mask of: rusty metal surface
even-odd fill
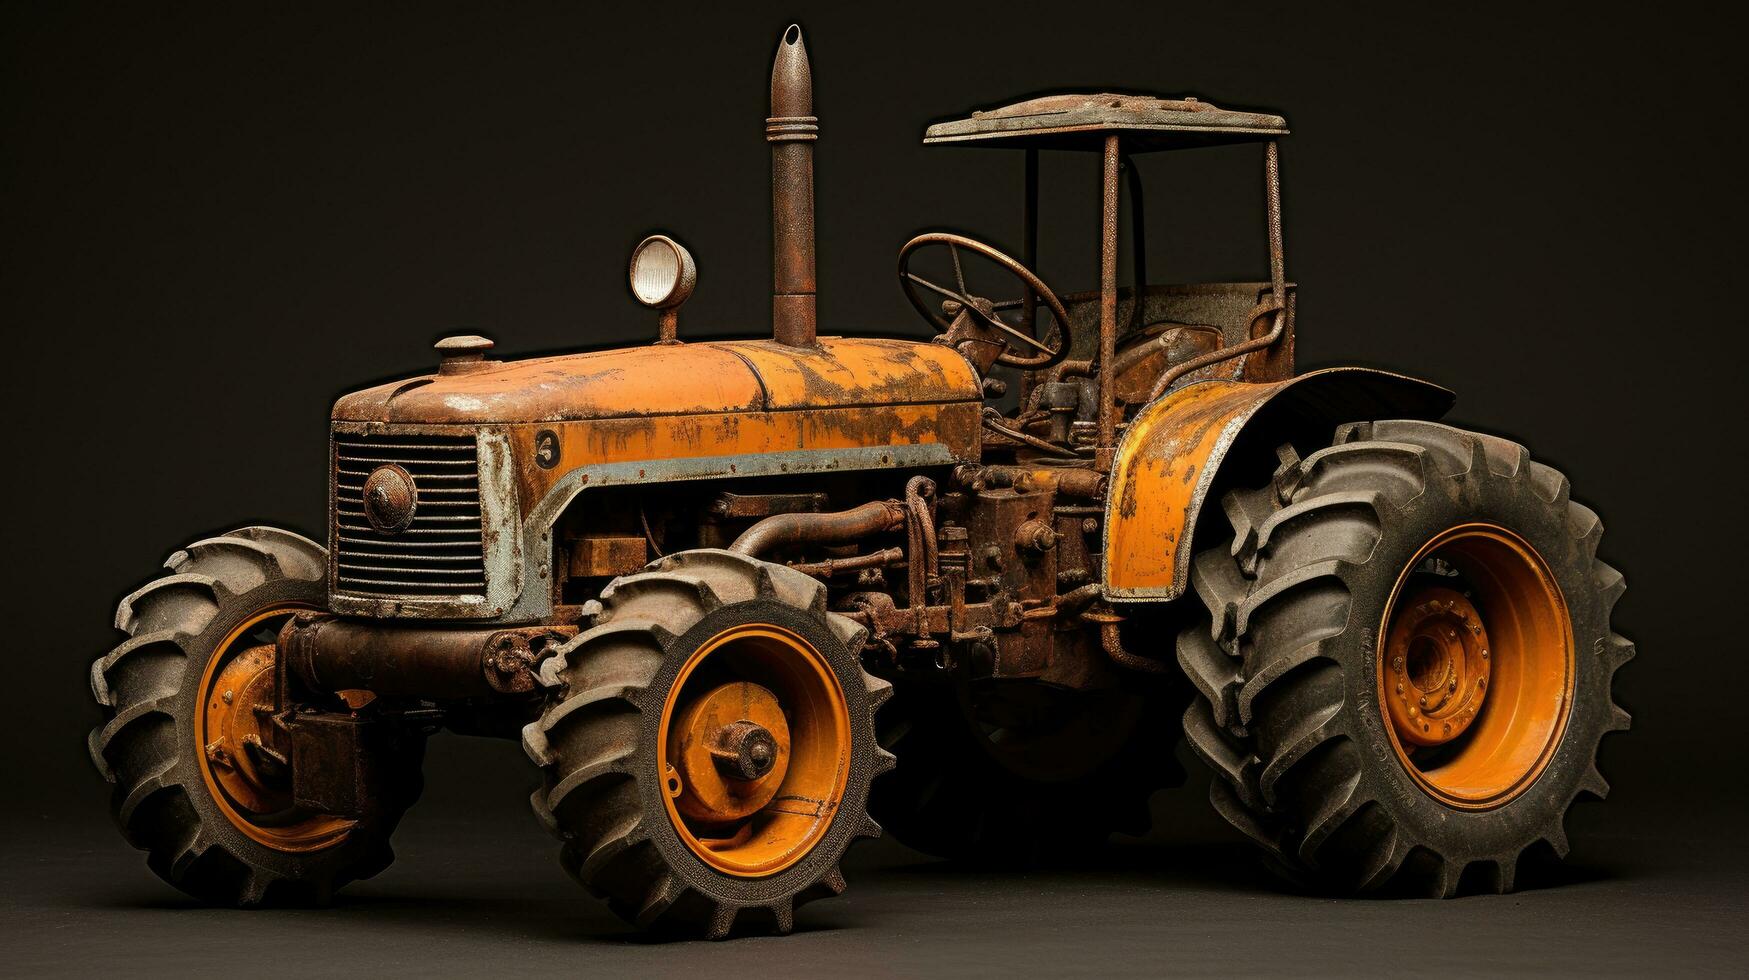
[[[863,555],[812,562],[791,563],[790,567],[809,575],[828,579],[837,575],[896,565],[904,560],[904,549],[894,547]]]
[[[574,577],[598,577],[630,574],[642,568],[650,559],[650,549],[645,536],[599,535],[587,535],[576,540],[572,545],[569,562],[569,574]]]
[[[1098,433],[1094,467],[1100,471],[1109,472],[1116,444],[1117,409],[1114,386],[1116,373],[1113,369],[1117,335],[1117,273],[1120,140],[1116,134],[1105,136],[1103,148],[1100,271],[1100,317],[1097,382],[1098,386]]]
[[[294,715],[288,726],[293,763],[290,768],[294,805],[321,813],[350,816],[361,815],[377,802],[379,775],[376,770],[377,753],[371,744],[379,739],[380,721],[348,713],[311,711]]]
[[[905,522],[906,512],[896,500],[870,502],[845,511],[825,513],[785,513],[762,519],[736,539],[728,550],[757,558],[784,547],[808,544],[833,544],[853,541],[899,527]]]
[[[1107,528],[1103,566],[1106,597],[1115,600],[1176,599],[1185,589],[1193,546],[1190,533],[1227,452],[1244,427],[1266,406],[1288,394],[1285,407],[1305,418],[1326,418],[1330,424],[1381,417],[1437,418],[1450,408],[1454,396],[1444,388],[1404,376],[1362,368],[1335,368],[1265,385],[1213,380],[1185,387],[1149,404],[1131,423],[1118,450],[1105,509]]]
[[[939,582],[936,530],[933,508],[936,486],[932,480],[920,475],[907,480],[903,509],[907,539],[906,551],[907,559],[907,601],[920,624],[923,620],[923,611],[930,603],[930,587]],[[927,646],[934,643],[933,638],[920,628],[917,643]]]
[[[562,625],[517,628],[396,626],[323,614],[299,613],[281,631],[276,645],[290,672],[313,691],[367,690],[380,695],[436,700],[526,694],[535,690],[534,668],[561,643],[576,633],[576,626]]]
[[[1121,636],[1122,617],[1114,616],[1108,613],[1091,613],[1083,614],[1086,619],[1097,624],[1102,649],[1113,661],[1121,666],[1144,673],[1167,674],[1173,670],[1172,666],[1165,662],[1140,655],[1128,650],[1123,643]]]
[[[892,467],[902,458],[943,462],[976,460],[978,449],[978,404],[963,403],[943,405],[839,408],[808,411],[751,412],[735,415],[666,419],[618,419],[550,425],[565,464],[551,470],[523,464],[519,481],[526,499],[541,503],[552,493],[577,480],[596,486],[605,478],[616,484],[742,475]],[[509,438],[519,458],[528,461],[537,434],[530,426],[512,428]],[[921,456],[904,451],[913,448],[934,448]]]
[[[931,125],[925,132],[924,143],[1015,148],[1043,148],[1100,151],[1105,134],[1122,132],[1127,153],[1272,139],[1288,132],[1285,120],[1279,115],[1228,110],[1193,98],[1169,99],[1152,96],[1114,93],[1076,93],[1040,97],[997,108],[972,112],[970,117]]]
[[[759,494],[744,494],[725,492],[714,498],[708,510],[713,518],[730,520],[763,518],[777,514],[813,512],[823,510],[829,499],[826,494],[817,492]]]
[[[766,121],[766,138],[771,145],[773,257],[773,337],[778,343],[795,347],[812,346],[816,339],[814,202],[813,197],[813,144],[817,137],[817,118],[813,115],[811,69],[800,27],[792,24],[781,39],[772,69],[770,85],[770,115]]]
[[[294,806],[319,813],[366,820],[410,803],[407,766],[417,766],[424,737],[410,712],[387,715],[377,711],[324,711],[306,707],[287,716],[286,724],[292,756],[291,795]]]
[[[816,348],[798,349],[761,341],[723,344],[746,363],[766,392],[762,408],[773,411],[807,408],[871,407],[981,401],[981,384],[965,359],[942,345],[885,339],[822,338]]]
[[[493,341],[485,337],[476,335],[457,335],[443,338],[434,345],[440,356],[439,374],[454,375],[489,369],[497,362],[486,359],[486,355],[495,345]]]
[[[502,615],[521,591],[524,579],[521,496],[517,482],[515,451],[530,455],[532,451],[519,445],[513,453],[508,431],[500,426],[461,430],[454,426],[410,425],[387,427],[362,423],[337,422],[332,426],[329,492],[329,607],[336,612],[355,615],[485,619]],[[366,466],[395,466],[392,460],[427,439],[454,440],[458,434],[474,436],[474,470],[478,516],[477,569],[482,581],[443,592],[418,582],[395,586],[365,585],[354,576],[342,576],[342,562],[380,568],[385,553],[400,560],[397,568],[415,567],[424,562],[431,538],[410,532],[361,537],[355,523],[344,520],[346,510],[366,507],[366,501],[353,489],[360,478],[346,474],[340,449],[343,441],[360,448],[353,454]],[[402,582],[401,578],[370,571],[373,582]],[[441,491],[443,485],[435,483],[421,491],[415,478],[414,493]]]

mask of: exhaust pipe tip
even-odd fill
[[[800,121],[800,117],[812,117],[812,94],[811,67],[800,25],[792,23],[781,38],[772,69],[770,96],[770,114],[772,118],[768,120],[768,138],[772,137],[771,126],[773,122],[787,118]]]

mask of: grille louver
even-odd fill
[[[486,591],[478,449],[473,436],[441,436],[392,433],[369,435],[334,433],[334,537],[335,585],[340,592],[376,596],[450,596],[482,594]],[[414,480],[417,501],[411,525],[393,534],[376,530],[364,514],[363,487],[372,472],[387,464],[399,465]]]

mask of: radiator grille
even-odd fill
[[[484,594],[486,588],[477,443],[473,436],[439,436],[392,433],[366,435],[334,433],[334,579],[337,590],[352,594],[404,596],[448,596]],[[416,488],[416,505],[411,524],[396,533],[379,532],[365,516],[363,490],[370,473],[387,464],[399,465],[411,477]]]

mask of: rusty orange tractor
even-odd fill
[[[816,333],[812,178],[816,120],[800,28],[782,35],[772,76],[773,322],[769,340],[686,342],[676,321],[697,273],[682,245],[654,235],[633,254],[630,290],[661,315],[655,345],[502,363],[479,336],[443,339],[435,372],[343,396],[332,410],[328,544],[269,527],[246,527],[176,551],[163,574],[121,601],[116,624],[127,637],[91,669],[105,721],[89,739],[123,832],[161,877],[201,899],[246,905],[317,899],[390,863],[389,834],[418,793],[425,738],[438,729],[519,739],[545,779],[532,801],[572,876],[637,925],[719,937],[738,929],[790,930],[796,905],[843,890],[840,859],[853,840],[886,831],[927,853],[985,862],[1057,857],[1148,826],[1149,795],[1181,778],[1173,753],[1181,738],[1213,769],[1212,803],[1287,873],[1335,890],[1511,888],[1521,855],[1538,846],[1565,852],[1564,815],[1579,794],[1607,792],[1594,761],[1603,734],[1628,726],[1610,685],[1634,647],[1610,628],[1623,578],[1595,557],[1602,526],[1558,474],[1511,441],[1437,423],[1454,396],[1436,385],[1370,369],[1294,372],[1295,293],[1284,272],[1277,148],[1285,120],[1188,99],[1086,93],[1033,99],[928,127],[926,144],[1019,149],[1025,158],[1025,248],[1019,259],[960,234],[922,234],[899,251],[898,283],[939,335],[930,343]],[[1255,282],[1167,285],[1146,282],[1137,154],[1225,144],[1261,147],[1269,278]],[[1091,153],[1102,165],[1098,288],[1061,294],[1034,272],[1039,153]],[[1120,276],[1119,215],[1134,208],[1131,276]],[[974,290],[974,263],[1008,285]]]

